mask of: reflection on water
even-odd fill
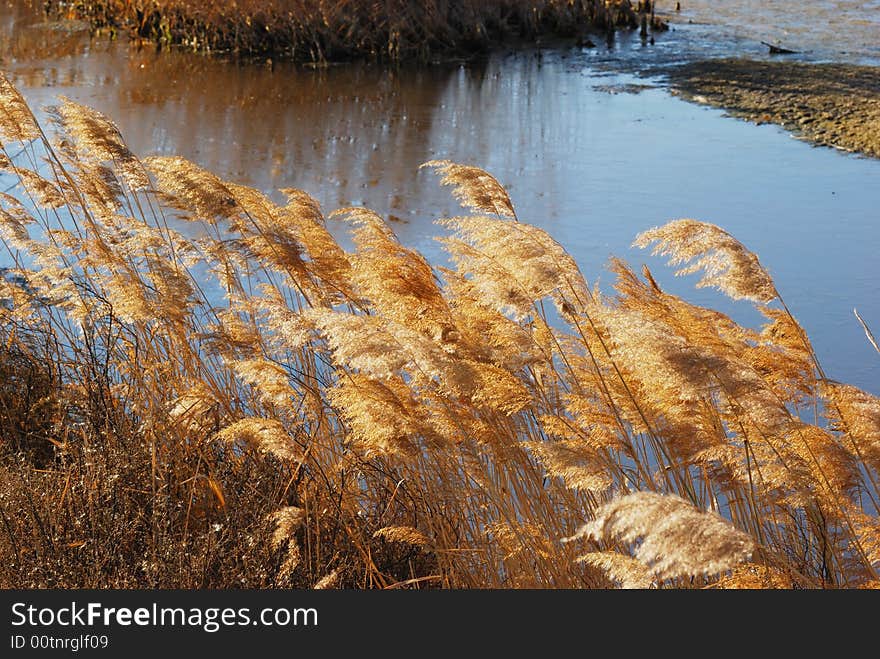
[[[520,217],[549,230],[577,258],[589,280],[608,286],[602,267],[612,253],[649,264],[663,287],[730,312],[741,321],[757,320],[746,305],[731,303],[710,291],[692,291],[691,281],[675,280],[660,262],[628,247],[637,232],[677,217],[694,217],[722,225],[759,254],[811,335],[829,374],[880,394],[880,364],[850,311],[856,306],[875,331],[880,325],[880,283],[877,272],[880,161],[853,157],[795,142],[777,128],[724,119],[718,111],[684,103],[653,87],[638,93],[632,77],[596,73],[597,49],[495,56],[482,64],[390,71],[364,66],[343,66],[317,71],[284,65],[235,64],[185,54],[133,49],[85,38],[74,55],[13,58],[4,54],[4,66],[32,104],[48,105],[62,93],[114,117],[133,150],[141,155],[178,153],[224,176],[270,192],[280,187],[300,187],[315,195],[327,209],[363,204],[390,218],[403,243],[417,247],[435,261],[443,258],[431,220],[461,211],[450,196],[420,164],[438,157],[484,166],[509,187]],[[614,45],[618,52],[641,48],[623,37]]]
[[[6,1],[0,7],[0,58],[4,63],[10,60],[26,61],[33,58],[61,57],[82,54],[88,50],[90,43],[88,24],[80,21],[47,21],[35,4],[19,1]]]

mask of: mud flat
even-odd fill
[[[880,158],[880,68],[868,66],[835,63],[827,64],[792,62],[771,62],[731,58],[700,61],[670,68],[666,72],[673,92],[687,99],[723,108],[732,114],[759,123],[776,123],[809,142]]]

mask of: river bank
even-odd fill
[[[316,0],[250,0],[229,4],[207,1],[156,0],[147,6],[114,0],[101,0],[68,7],[63,3],[47,3],[48,13],[87,20],[93,27],[114,34],[118,32],[162,46],[182,46],[195,51],[232,53],[244,57],[258,56],[312,63],[348,61],[358,59],[397,62],[430,60],[473,55],[514,40],[535,43],[545,37],[567,37],[584,41],[587,30],[613,30],[619,27],[635,28],[649,17],[658,30],[666,27],[651,14],[651,2],[588,0],[576,3],[563,0],[467,0],[415,2],[411,0],[392,0],[380,3],[355,0],[327,3]]]
[[[770,62],[747,59],[724,58],[689,63],[667,70],[668,80],[673,92],[688,100],[723,108],[733,115],[758,123],[777,123],[805,141],[880,158],[880,76],[876,67],[837,63]]]
[[[633,38],[640,13],[646,13],[651,3],[625,1],[570,3],[547,0],[539,3],[514,0],[495,2],[413,3],[408,0],[397,0],[380,9],[356,0],[334,4],[332,8],[304,1],[292,8],[272,0],[255,0],[224,8],[208,3],[161,0],[148,13],[130,4],[111,0],[80,5],[64,14],[86,19],[93,28],[107,32],[123,32],[133,39],[209,52],[225,52],[247,57],[264,56],[309,63],[359,59],[402,61],[444,61],[464,55],[472,57],[507,42],[528,48],[549,39],[561,50],[571,49],[576,34],[582,51],[591,51],[602,30],[613,25],[625,28],[618,39],[622,44],[607,43],[600,60],[612,54],[621,56],[617,65],[648,75],[660,74],[673,93],[687,100],[719,107],[734,116],[760,124],[775,123],[807,142],[880,158],[880,80],[876,66],[845,62],[804,61],[804,56],[828,56],[827,52],[796,53],[797,60],[760,59],[747,47],[741,57],[718,57],[709,51],[701,58],[670,62],[663,46],[634,60],[633,51],[647,42]],[[694,20],[686,9],[683,15],[663,14],[657,18],[657,29],[666,28],[668,19],[675,29],[687,31]],[[58,22],[57,26],[76,25],[78,29],[53,29],[51,41],[56,49],[87,23]],[[58,16],[63,8],[47,4],[47,14]],[[698,33],[685,38],[699,43],[704,37]],[[692,16],[702,17],[699,2]]]

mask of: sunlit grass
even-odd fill
[[[364,208],[341,209],[329,220],[350,225],[355,248],[347,252],[335,242],[319,204],[302,190],[281,190],[284,202],[225,180],[181,158],[137,158],[109,119],[86,107],[62,100],[49,138],[10,82],[0,77],[0,167],[15,188],[0,198],[0,228],[9,266],[0,282],[0,549],[0,585],[7,587],[614,587],[855,587],[876,585],[880,545],[876,482],[880,465],[880,401],[872,394],[826,379],[806,336],[756,255],[717,226],[686,218],[646,231],[638,239],[708,285],[757,308],[766,324],[754,329],[662,291],[651,274],[614,260],[615,293],[605,295],[593,286],[599,263],[583,270],[545,231],[524,222],[503,184],[479,168],[446,162],[428,163],[473,214],[445,220],[438,226],[453,266],[440,269],[400,242],[380,216]]]

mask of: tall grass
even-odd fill
[[[417,59],[425,60],[438,55],[460,55],[483,49],[506,40],[519,38],[532,39],[544,35],[570,36],[582,34],[587,28],[620,25],[637,26],[637,15],[629,0],[387,0],[378,3],[361,0],[244,0],[235,4],[210,0],[153,0],[149,3],[130,0],[99,0],[59,6],[72,15],[87,18],[96,26],[126,29],[135,36],[166,44],[178,44],[207,51],[232,51],[247,55],[284,55],[300,61],[319,62],[364,57],[391,60]]]
[[[380,216],[362,207],[337,210],[332,221],[350,225],[355,248],[346,252],[333,238],[319,204],[302,190],[285,189],[280,204],[254,189],[228,182],[182,158],[137,158],[108,117],[65,99],[55,110],[51,139],[11,83],[0,77],[0,165],[18,188],[0,199],[0,228],[11,266],[0,283],[0,429],[0,585],[7,587],[755,587],[848,588],[876,585],[880,556],[877,482],[880,465],[880,399],[825,377],[807,338],[757,257],[726,232],[702,221],[678,220],[643,233],[637,240],[732,297],[755,305],[767,322],[756,330],[663,291],[646,268],[640,275],[619,259],[612,262],[616,292],[607,295],[589,284],[571,256],[543,230],[522,222],[503,184],[481,169],[443,161],[428,163],[473,214],[440,221],[453,268],[437,268],[399,241]]]

